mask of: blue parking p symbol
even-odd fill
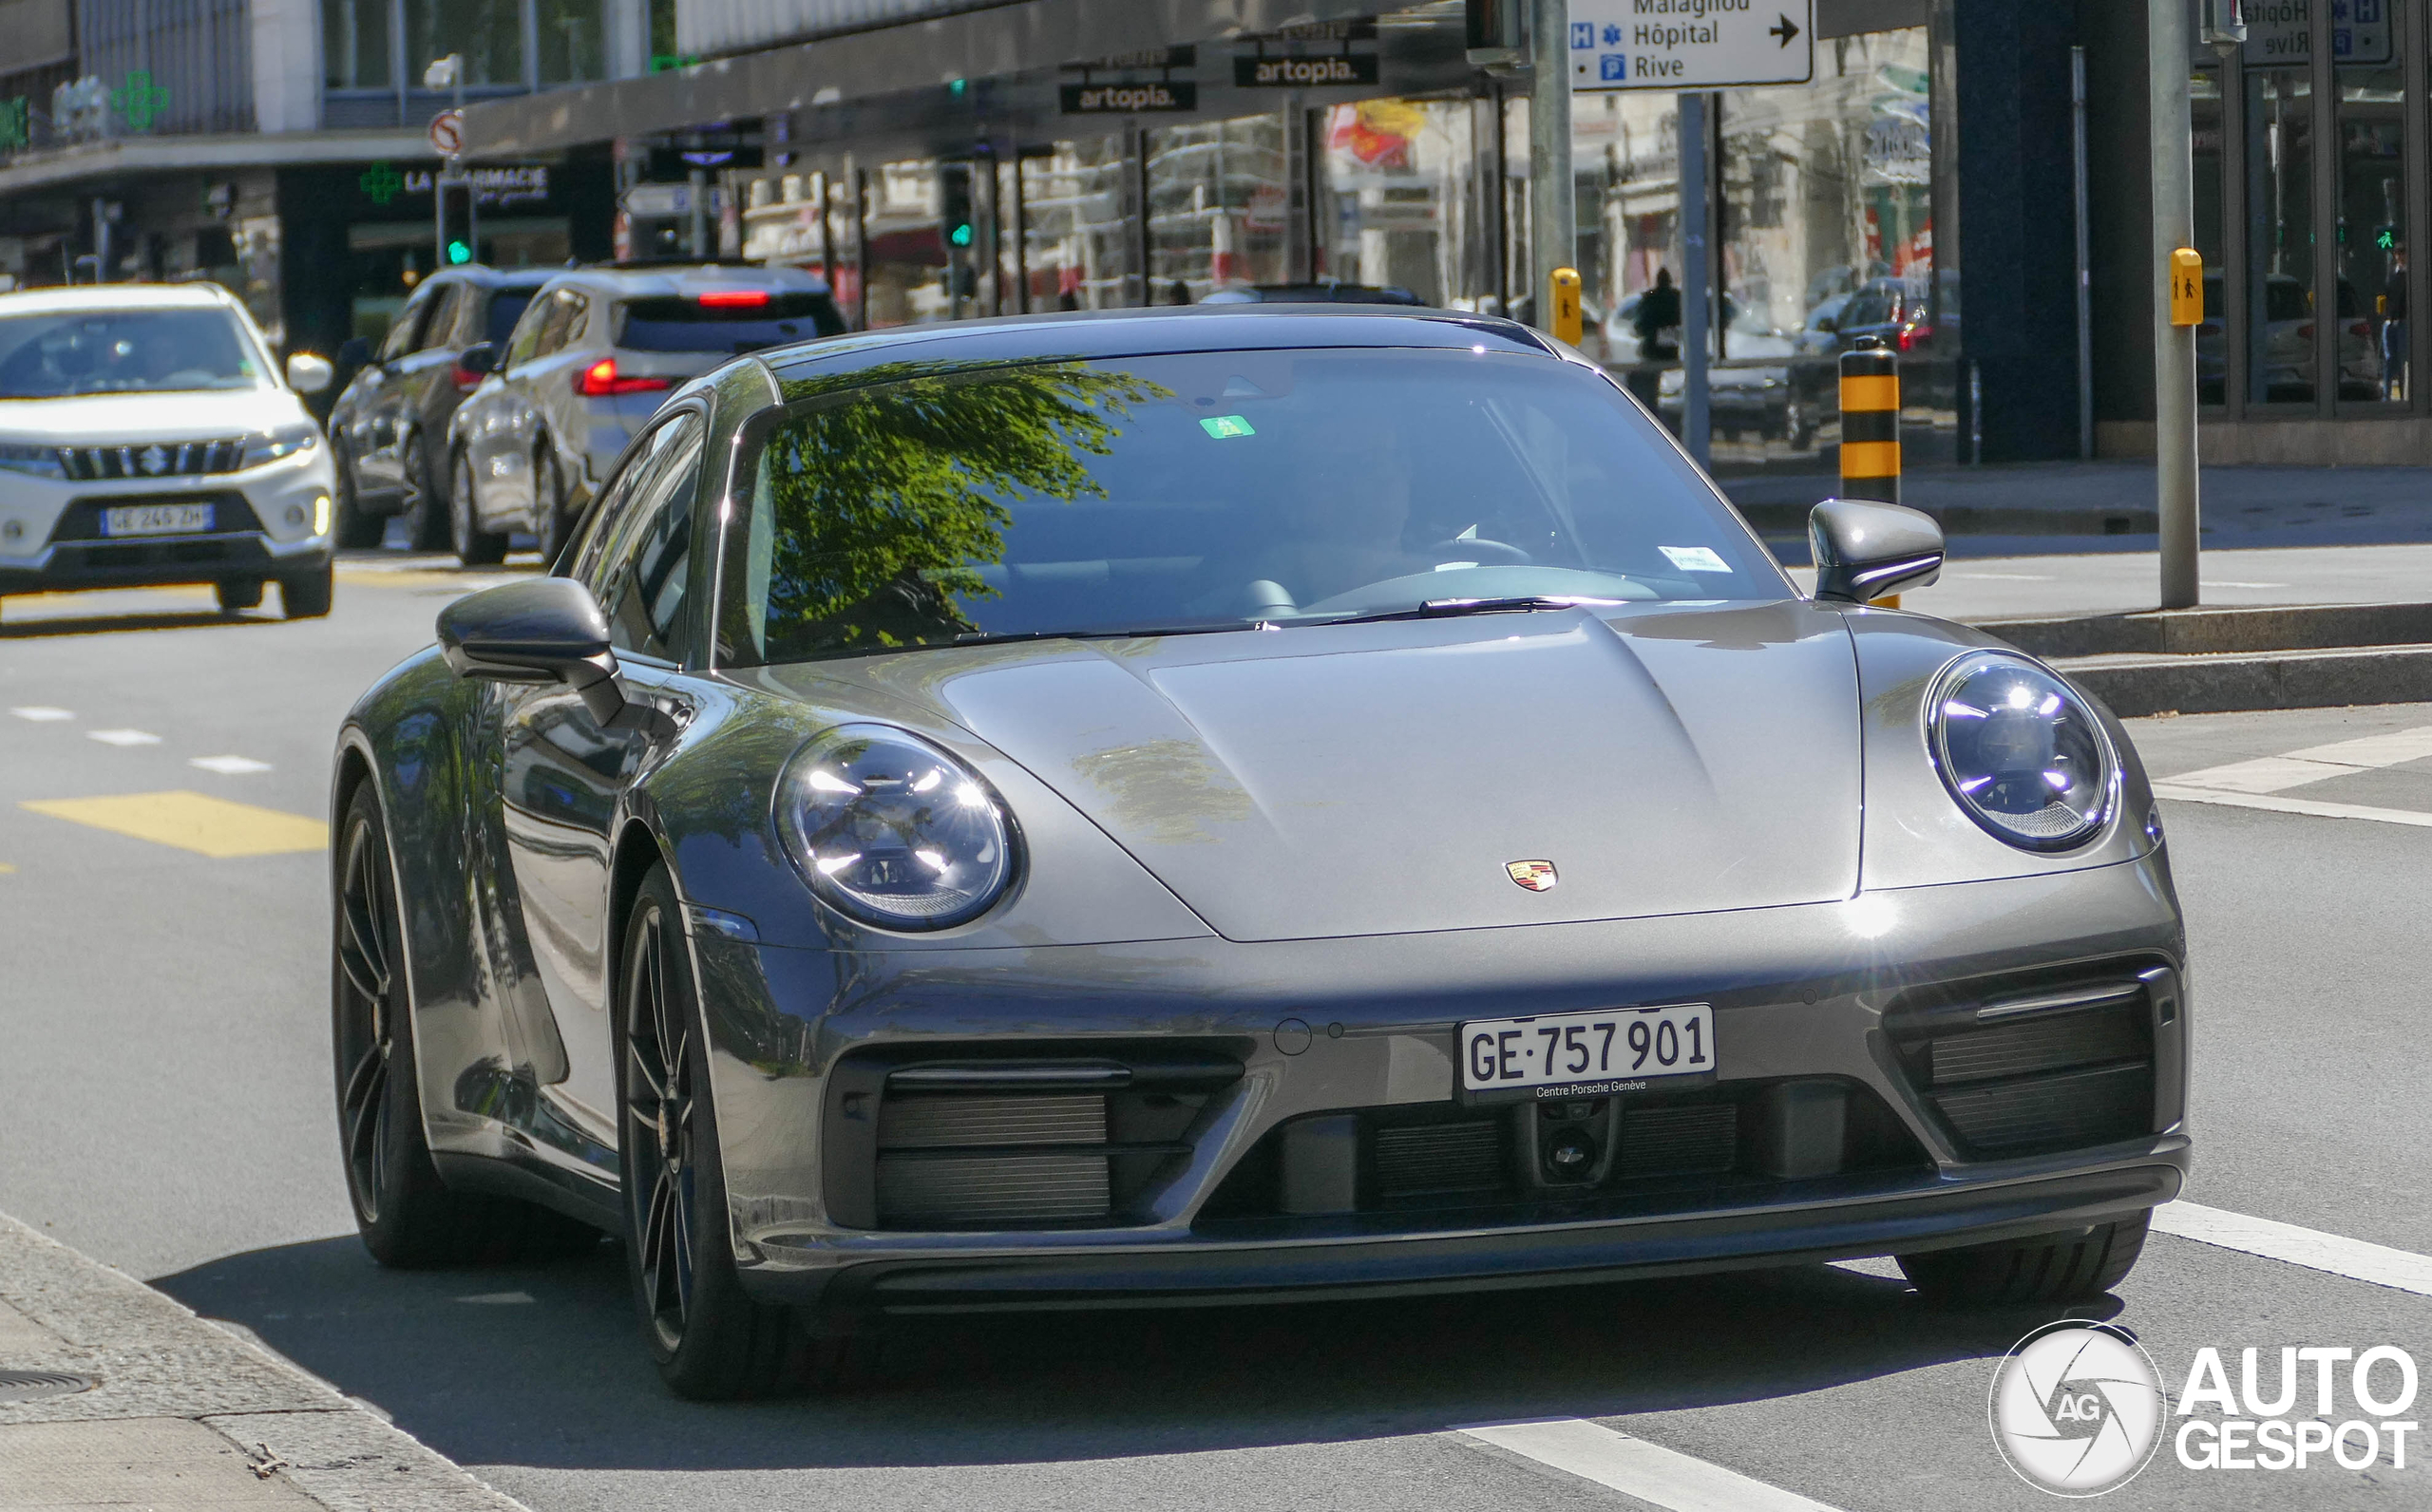
[[[1601,82],[1627,82],[1627,60],[1624,54],[1604,54],[1600,56]]]

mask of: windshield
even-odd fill
[[[0,317],[0,399],[36,399],[115,392],[150,392],[252,388],[265,381],[255,349],[229,312],[217,309],[131,309],[104,311],[55,312]]]
[[[721,617],[728,663],[776,662],[1006,635],[1142,633],[1322,622],[1445,607],[1445,600],[1703,601],[1787,596],[1792,590],[1761,546],[1637,407],[1602,377],[1538,357],[1474,351],[1334,350],[1225,353],[978,369],[907,363],[838,380],[863,386],[823,395],[816,381],[786,385],[796,406],[770,429],[757,459],[737,601]]]

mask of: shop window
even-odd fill
[[[1047,153],[1023,157],[1020,163],[1025,232],[1023,252],[1032,311],[1123,308],[1133,302],[1132,231],[1125,213],[1132,198],[1125,180],[1135,169],[1120,135],[1090,140],[1055,142]]]
[[[1151,297],[1158,304],[1196,302],[1217,289],[1287,280],[1288,176],[1284,113],[1280,112],[1151,130],[1146,133]]]
[[[2340,160],[2339,217],[2336,238],[2338,398],[2343,401],[2403,401],[2408,398],[2406,217],[2405,80],[2394,42],[2404,31],[2405,0],[2385,0],[2390,24],[2378,28],[2357,26],[2336,69]]]
[[[2205,261],[2204,317],[2197,332],[2198,400],[2203,405],[2223,405],[2227,399],[2226,253],[2222,171],[2224,144],[2223,87],[2220,70],[2198,67],[2191,77],[2194,247]]]
[[[391,52],[390,0],[323,0],[322,16],[326,86],[332,89],[393,89]]]
[[[2301,68],[2249,68],[2245,74],[2247,312],[2247,398],[2254,403],[2311,403],[2316,397],[2317,347],[2314,325],[2314,219],[2312,212],[2312,95],[2308,71]]]
[[[406,66],[412,85],[419,87],[422,69],[430,62],[454,52],[465,58],[465,85],[469,87],[523,85],[524,78],[522,0],[405,0],[407,48]]]
[[[942,320],[950,316],[947,245],[940,220],[943,204],[940,171],[949,166],[934,159],[885,163],[870,174],[864,229],[868,327],[873,329]]]
[[[1387,98],[1331,107],[1322,113],[1319,146],[1320,198],[1315,216],[1320,274],[1344,282],[1407,289],[1427,304],[1472,309],[1492,292],[1488,190],[1478,176],[1492,170],[1492,151],[1482,153],[1476,108],[1469,100],[1417,100]]]
[[[605,27],[601,0],[537,0],[538,78],[542,85],[586,83],[607,79]]]

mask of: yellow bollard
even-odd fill
[[[1556,338],[1576,347],[1584,337],[1584,312],[1582,299],[1582,280],[1578,272],[1570,268],[1558,268],[1549,274],[1549,322],[1546,328]]]
[[[1899,503],[1901,491],[1900,387],[1895,353],[1870,337],[1862,348],[1843,354],[1839,360],[1839,395],[1841,419],[1840,494],[1843,498]],[[1883,607],[1899,608],[1897,595],[1872,601]]]

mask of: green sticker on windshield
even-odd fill
[[[1240,415],[1203,418],[1199,424],[1211,438],[1220,439],[1253,436],[1255,432],[1249,422]]]

